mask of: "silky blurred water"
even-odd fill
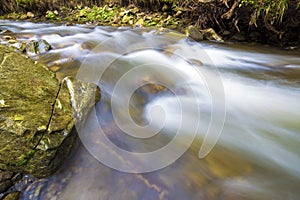
[[[22,195],[24,199],[181,199],[300,199],[300,173],[300,60],[300,52],[259,45],[203,43],[197,43],[176,32],[145,29],[98,27],[86,25],[69,26],[53,24],[6,21],[0,21],[0,30],[12,30],[19,41],[44,38],[54,48],[45,54],[31,57],[49,66],[55,72],[59,79],[69,76],[89,76],[102,89],[102,100],[95,106],[99,122],[112,142],[125,150],[135,152],[149,152],[162,147],[170,142],[177,130],[181,117],[187,120],[181,127],[187,139],[196,131],[190,122],[201,117],[194,142],[184,155],[174,163],[158,171],[141,174],[131,174],[117,171],[100,163],[79,143],[70,158],[58,172],[48,179],[32,183],[42,188],[37,195],[31,196],[35,187],[29,185]],[[110,103],[116,84],[125,73],[136,67],[150,64],[159,66],[137,76],[132,76],[128,82],[122,84],[122,89],[115,98],[120,107],[129,89],[135,84],[145,83],[146,85],[136,90],[130,101],[130,114],[134,122],[140,125],[148,125],[144,132],[152,132],[164,125],[160,134],[148,139],[135,139],[125,134],[115,122]],[[216,99],[225,103],[226,116],[220,138],[210,154],[203,159],[198,159],[198,153],[211,119],[213,105],[212,96],[224,94],[224,99]],[[116,110],[118,117],[128,118],[128,113],[120,108]],[[178,107],[178,99],[188,105],[183,113]],[[151,83],[160,83],[171,87],[167,89]],[[182,79],[170,74],[170,70],[176,71]],[[216,116],[222,116],[222,110],[216,110]],[[93,132],[95,127],[90,123],[89,131]],[[134,130],[134,126],[127,123],[127,128]],[[195,108],[200,110],[200,116],[195,114]],[[82,64],[89,67],[82,72]],[[215,89],[220,87],[218,80],[221,80],[221,90]],[[196,68],[202,76],[195,73]],[[100,71],[103,76],[98,80]],[[156,160],[164,159],[163,155]],[[152,109],[156,107],[162,108],[157,110]],[[179,141],[178,148],[182,145]]]

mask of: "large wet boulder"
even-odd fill
[[[60,85],[54,73],[46,67],[27,58],[18,53],[13,51],[7,47],[0,45],[0,169],[31,174],[37,177],[43,177],[48,176],[53,173],[67,156],[77,136],[74,126],[78,122],[83,120],[89,110],[100,97],[99,89],[93,84],[84,82],[70,78],[65,78]]]

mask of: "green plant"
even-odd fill
[[[51,11],[48,11],[46,14],[46,18],[52,20],[57,20],[58,19],[55,13]]]
[[[288,7],[288,0],[242,0],[240,4],[240,8],[242,6],[249,6],[253,8],[254,10],[250,23],[250,25],[255,24],[256,24],[257,18],[262,17],[266,23],[267,20],[270,24],[273,24],[277,22],[281,23],[283,18],[284,14]]]
[[[118,12],[117,8],[115,7],[109,8],[111,7],[105,6],[102,7],[94,6],[92,8],[86,7],[81,9],[80,8],[78,13],[76,16],[77,20],[80,21],[95,21],[97,20],[102,21],[106,21],[110,22],[113,21],[114,17],[117,16]]]

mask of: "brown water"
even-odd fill
[[[160,32],[156,30],[102,27],[94,27],[85,25],[69,26],[50,24],[39,24],[23,22],[0,21],[1,29],[8,29],[16,33],[17,38],[24,40],[36,38],[43,38],[51,44],[53,49],[47,53],[32,58],[44,63],[54,70],[60,79],[69,75],[98,83],[102,90],[102,99],[97,105],[94,111],[97,117],[97,123],[90,117],[86,126],[79,132],[84,145],[80,142],[70,158],[59,172],[48,179],[38,180],[24,188],[23,199],[113,199],[206,199],[300,199],[300,149],[300,51],[289,51],[266,46],[206,43],[198,43],[188,40],[182,35],[170,31]],[[109,167],[109,162],[103,164],[96,159],[116,159],[125,166],[129,163],[137,164],[129,157],[125,157],[106,146],[105,142],[97,137],[97,124],[101,125],[107,137],[117,146],[130,152],[151,152],[168,145],[179,129],[185,137],[175,143],[173,150],[181,150],[187,139],[194,142],[181,157],[169,166],[153,172],[137,174],[125,173]],[[225,119],[219,139],[210,153],[202,159],[198,157],[200,146],[206,141],[213,141],[215,135],[205,138],[211,119],[222,121],[225,108]],[[136,168],[153,166],[173,156],[172,151],[169,156],[163,154],[150,161],[142,161]],[[147,139],[131,137],[123,132],[130,130],[140,136],[153,132],[159,128],[159,134]],[[95,145],[105,146],[108,155],[103,157],[95,155],[99,150]],[[128,91],[140,83],[149,84],[137,89],[131,97]],[[139,72],[133,70],[146,65],[159,66]],[[169,90],[157,85],[148,85],[153,82],[168,86]],[[178,101],[184,103],[183,112],[178,106]],[[122,108],[130,107],[130,114]],[[194,127],[195,118],[199,126]],[[203,77],[197,76],[198,69]],[[116,103],[111,106],[111,98]],[[124,100],[130,97],[129,104]],[[134,121],[127,121],[131,116]],[[111,107],[118,108],[112,112]],[[125,81],[118,85],[119,80]],[[186,120],[182,124],[180,119]]]

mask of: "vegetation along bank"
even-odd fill
[[[97,25],[130,26],[164,27],[174,29],[188,34],[196,40],[209,39],[215,39],[216,37],[210,37],[211,27],[222,39],[243,42],[253,42],[264,43],[279,46],[299,46],[300,38],[299,40],[300,0],[147,0],[115,0],[111,1],[105,0],[74,0],[70,1],[66,0],[6,0],[1,2],[0,12],[1,18],[6,19],[31,20],[36,20],[73,23],[84,23],[88,22]]]

